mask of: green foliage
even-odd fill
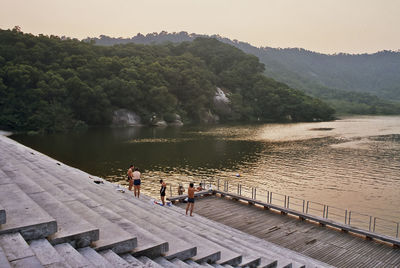
[[[238,49],[209,38],[200,38],[190,43],[155,45],[128,44],[105,47],[69,39],[63,40],[54,36],[35,36],[15,30],[0,30],[0,126],[7,129],[31,131],[31,133],[64,131],[70,129],[82,129],[92,125],[106,125],[110,124],[114,110],[122,108],[133,110],[144,118],[149,118],[154,115],[172,122],[177,113],[187,122],[202,122],[205,114],[218,114],[213,101],[217,87],[223,88],[230,99],[229,108],[231,112],[220,115],[222,120],[229,121],[252,120],[257,121],[282,121],[291,118],[296,121],[325,120],[332,118],[333,110],[323,103],[285,85],[263,76],[264,67],[255,56],[247,55]]]

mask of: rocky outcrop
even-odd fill
[[[220,116],[228,115],[232,113],[232,111],[230,107],[230,101],[227,95],[221,88],[217,88],[216,91],[216,93],[213,99],[214,108],[217,114],[222,115]]]
[[[172,118],[168,118],[169,120],[167,121],[168,125],[173,126],[182,126],[183,124],[182,120],[180,115],[176,114],[174,114],[170,117]],[[165,117],[164,119],[166,120]]]
[[[121,109],[114,111],[112,123],[113,126],[134,126],[141,125],[141,120],[140,116],[133,112],[126,109]]]

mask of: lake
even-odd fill
[[[29,135],[15,135],[11,137],[19,142],[72,166],[111,181],[126,184],[126,171],[131,163],[139,167],[143,175],[143,191],[156,196],[159,188],[158,180],[162,178],[175,187],[180,181],[186,186],[189,181],[227,180],[234,189],[239,183],[251,187],[257,187],[257,196],[261,197],[269,191],[320,203],[335,207],[351,210],[400,222],[400,116],[367,116],[365,117],[350,117],[330,122],[222,126],[192,126],[159,128],[139,127],[113,128],[92,128],[85,132],[79,133],[27,136]]]

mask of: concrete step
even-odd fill
[[[144,264],[144,267],[149,268],[160,268],[164,267],[160,265],[149,258],[145,256],[141,256],[137,258],[138,260]]]
[[[168,252],[169,245],[167,241],[160,238],[149,232],[141,227],[135,223],[125,218],[104,206],[101,205],[99,206],[91,208],[98,213],[103,217],[109,220],[123,229],[127,232],[137,237],[137,247],[133,251],[135,256],[147,256],[151,258],[157,257],[166,252]]]
[[[221,259],[216,261],[220,264],[230,264],[235,266],[241,263],[241,254],[228,249],[223,245],[210,241],[210,237],[201,237],[197,231],[198,227],[197,224],[188,225],[188,219],[192,217],[185,216],[184,218],[178,218],[164,212],[167,208],[154,205],[149,202],[134,200],[121,201],[119,204],[125,207],[129,206],[127,202],[135,202],[138,206],[131,213],[140,218],[141,217],[149,222],[158,223],[157,219],[164,218],[167,223],[163,225],[164,229],[165,229],[168,223],[168,232],[189,242],[193,243],[197,246],[198,250],[205,245],[207,245],[207,249],[213,249],[221,251]],[[201,262],[205,260],[197,259],[198,255],[192,259]],[[146,211],[152,211],[151,215]],[[175,222],[172,225],[168,222]],[[156,213],[158,209],[160,213]],[[183,232],[187,235],[182,235]],[[195,243],[200,242],[199,245]]]
[[[43,176],[36,173],[31,169],[28,168],[28,164],[20,161],[21,164],[16,165],[20,173],[9,172],[9,175],[23,191],[51,216],[57,221],[58,231],[48,237],[52,244],[56,244],[68,242],[79,248],[89,246],[94,241],[99,240],[99,230],[69,209],[64,203],[57,200],[56,195],[51,194],[50,188],[57,188],[55,185],[41,184]],[[30,174],[29,177],[24,174]],[[58,192],[53,193],[57,194]]]
[[[131,266],[139,268],[144,267],[144,264],[130,254],[128,253],[126,254],[122,254],[121,257],[131,265]]]
[[[106,219],[91,209],[79,202],[66,202],[65,204],[73,211],[77,214],[100,230],[99,236],[99,240],[92,243],[93,247],[98,251],[107,249],[111,249],[118,254],[132,251],[136,247],[137,243],[137,238],[119,227],[119,226]]]
[[[57,224],[55,220],[38,205],[15,184],[5,184],[0,186],[0,202],[7,212],[8,217],[6,223],[0,226],[0,234],[9,233],[20,232],[23,237],[28,240],[44,238],[56,232],[57,230]]]
[[[6,234],[0,235],[0,245],[6,257],[8,262],[10,263],[12,267],[43,267],[38,259],[35,254],[24,239],[21,234],[17,233],[10,234]]]
[[[121,268],[129,268],[134,267],[126,261],[114,252],[111,250],[105,250],[98,253],[101,255],[114,267]]]
[[[67,264],[64,258],[59,255],[59,254],[49,242],[48,240],[44,239],[38,239],[40,240],[35,240],[31,241],[30,246],[35,255],[43,266],[48,267],[56,267],[71,268],[71,266]]]
[[[78,252],[84,257],[95,267],[100,268],[104,268],[113,267],[113,265],[109,262],[101,255],[96,251],[93,249],[89,247],[84,247],[86,248],[82,248],[78,249]]]
[[[126,231],[129,224],[130,226],[128,230],[138,236],[138,246],[135,250],[137,254],[153,257],[158,256],[166,250],[166,239],[162,238],[166,236],[169,240],[174,238],[166,233],[162,236],[158,236],[153,234],[134,224],[130,224],[123,219],[128,217],[124,215],[119,215],[122,217],[118,217],[114,212],[118,212],[118,210],[113,210],[111,213],[109,210],[102,208],[101,204],[106,204],[110,202],[118,202],[118,198],[123,199],[123,197],[115,196],[109,201],[105,199],[103,193],[98,191],[98,188],[104,186],[91,183],[87,184],[79,189],[74,188],[69,185],[61,184],[57,181],[56,183],[59,187],[63,187],[63,191],[68,193],[70,196],[74,197],[99,213],[115,222],[120,223]],[[177,243],[174,243],[174,247],[167,252],[167,258],[173,258],[178,257],[184,259],[192,257],[196,254],[196,248],[184,243],[183,241],[176,241],[178,239],[174,239]],[[81,177],[76,177],[76,175],[71,175],[67,177],[69,182],[74,181],[79,182],[85,179]],[[130,217],[131,221],[134,222],[134,218]],[[144,222],[143,226],[147,226],[148,224]],[[157,247],[159,248],[160,252],[157,252]],[[106,191],[110,191],[109,187]],[[159,233],[163,232],[159,229]],[[56,177],[54,180],[58,180]]]
[[[186,263],[181,260],[177,259],[174,259],[170,261],[179,268],[191,268],[191,266],[190,265]]]
[[[132,209],[132,204],[128,203],[121,203],[127,200],[119,193],[114,192],[113,187],[105,182],[105,185],[98,186],[98,189],[97,196],[101,196],[104,200],[104,204],[120,203],[119,208],[113,208],[113,211],[118,211],[119,214],[125,211],[126,214],[130,214],[141,217],[134,213],[138,207],[134,206]],[[220,252],[213,250],[209,250],[213,248],[212,245],[210,248],[210,243],[206,240],[206,244],[202,245],[198,242],[197,249],[197,256],[194,258],[201,261],[205,260],[213,262],[217,260],[219,256]],[[157,218],[152,221],[146,221],[156,224],[161,220]],[[185,241],[188,239],[187,237],[182,239],[179,235],[173,234],[172,235],[181,239]],[[161,224],[157,226],[160,228],[165,228],[165,226]],[[199,252],[199,245],[205,250]],[[141,208],[141,212],[145,212],[146,214],[150,214],[146,211]],[[186,234],[188,237],[192,236],[191,232]],[[113,200],[117,199],[120,198],[117,202],[113,202]],[[91,187],[89,188],[94,188],[90,183]],[[131,207],[129,211],[126,209]],[[168,221],[172,220],[169,217]],[[109,199],[106,199],[108,195]],[[95,202],[97,206],[99,204]]]
[[[136,237],[136,243],[135,247],[132,251],[137,255],[144,255],[152,257],[156,257],[159,256],[168,250],[168,243],[164,240],[162,240],[156,237],[136,224],[124,218],[108,208],[103,206],[96,202],[88,196],[89,192],[82,190],[80,191],[69,185],[65,184],[58,184],[58,187],[64,191],[72,196],[74,196],[81,202],[86,204],[86,207],[91,210],[92,213],[96,213],[101,217],[103,221],[108,221],[117,226],[121,230],[122,230],[130,235],[124,237]],[[125,253],[114,249],[112,251],[119,253]],[[100,239],[102,236],[102,232],[100,232]],[[93,184],[93,188],[98,185]],[[66,202],[67,206],[70,202]]]
[[[278,262],[279,266],[286,266],[292,263],[296,266],[303,266],[297,262],[289,259],[294,256],[302,262],[311,260],[314,264],[315,263],[312,259],[284,248],[279,247],[268,242],[249,235],[227,226],[216,223],[197,215],[196,217],[187,219],[187,221],[190,221],[198,226],[196,230],[197,232],[205,234],[210,234],[210,239],[215,240],[216,243],[220,242],[229,248],[236,249],[245,254],[257,255],[262,256],[260,265],[263,267],[274,267]],[[176,217],[183,218],[184,210],[175,206],[170,209],[176,212]],[[224,237],[230,240],[235,239],[230,243],[226,243]],[[270,251],[270,247],[274,247],[274,251]]]
[[[233,268],[233,266],[227,265],[223,265],[224,268]]]
[[[96,194],[85,190],[85,194],[103,206],[103,205],[121,217],[133,222],[140,227],[146,231],[140,231],[139,235],[143,235],[147,233],[147,235],[155,236],[163,241],[168,241],[169,247],[168,251],[164,252],[163,256],[168,260],[175,258],[178,258],[183,260],[191,258],[197,254],[197,248],[183,240],[171,234],[163,228],[158,227],[153,224],[149,221],[141,219],[134,215],[131,211],[136,209],[128,202],[129,206],[124,208],[114,204],[114,199],[107,196],[102,192],[97,191]],[[147,237],[142,237],[142,239],[138,238],[139,248],[140,246],[140,242]],[[118,216],[112,215],[109,217],[115,218]],[[116,203],[122,202],[121,199]]]
[[[11,268],[11,266],[1,246],[0,247],[0,267],[5,268]]]
[[[224,266],[217,264],[212,264],[213,267],[218,268],[224,268]],[[231,267],[232,267],[232,266],[231,265]]]
[[[55,250],[58,252],[61,257],[63,257],[68,265],[73,268],[90,268],[94,267],[90,262],[75,249],[68,243],[62,243],[64,244],[59,244],[54,246]]]
[[[5,224],[6,222],[6,212],[4,208],[3,208],[1,204],[0,205],[0,224]]]
[[[197,254],[191,259],[202,262],[204,261],[215,262],[221,258],[221,252],[222,248],[217,246],[206,239],[199,237],[195,235],[191,232],[185,229],[181,228],[174,223],[174,219],[171,218],[166,215],[159,215],[157,216],[153,215],[139,205],[132,207],[132,204],[126,200],[122,200],[124,201],[120,201],[120,207],[125,207],[130,208],[129,213],[133,216],[151,223],[156,226],[163,229],[171,235],[192,245],[192,247],[197,247]]]
[[[39,169],[33,169],[32,163],[25,163],[26,165],[31,167],[33,171],[40,175],[41,179],[36,178],[38,183],[43,186],[48,193],[55,197],[72,211],[80,218],[87,222],[99,230],[99,237],[97,241],[93,242],[93,244],[96,250],[100,250],[111,249],[115,252],[120,253],[128,252],[132,250],[137,246],[137,238],[126,232],[115,224],[105,219],[100,215],[79,201],[80,199],[89,200],[89,198],[77,191],[75,189],[59,180],[54,176],[43,169],[39,173]],[[80,183],[75,181],[70,182],[71,183]]]
[[[155,262],[161,266],[167,268],[178,268],[178,266],[177,266],[163,257],[159,257],[155,259],[154,258],[154,262]]]
[[[203,264],[202,262],[200,266],[203,267],[214,267],[212,265],[204,262]]]
[[[198,228],[193,228],[194,232],[228,248],[232,250],[236,250],[243,254],[244,259],[242,264],[251,267],[257,266],[266,267],[275,267],[279,261],[283,266],[291,263],[285,258],[280,257],[279,254],[274,254],[270,251],[267,255],[268,249],[263,248],[262,252],[249,248],[254,245],[254,243],[250,243],[246,240],[249,236],[248,234],[244,234],[239,231],[209,220],[198,215],[189,218],[184,215],[185,211],[183,209],[172,206],[170,209],[172,214],[176,220],[175,221],[178,225],[181,218],[186,227],[190,223],[191,223]],[[263,241],[258,238],[258,242]],[[264,256],[260,260],[259,256]],[[155,207],[154,210],[160,210]],[[154,214],[158,214],[155,211]],[[233,237],[235,241],[232,241]],[[148,204],[149,202],[144,201]]]
[[[197,263],[192,260],[186,260],[185,263],[186,263],[192,267],[201,267],[201,265]]]

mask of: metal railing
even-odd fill
[[[353,211],[299,198],[270,191],[264,191],[262,194],[257,188],[245,186],[241,184],[234,184],[224,180],[222,184],[219,178],[215,182],[215,189],[230,193],[234,193],[240,196],[246,197],[255,200],[293,210],[310,215],[327,219],[353,227],[369,231],[378,234],[390,236],[398,239],[400,234],[400,222],[385,219]],[[209,181],[209,185],[214,186],[213,182]]]
[[[400,222],[376,217],[355,211],[341,208],[303,199],[266,190],[259,190],[258,188],[230,182],[231,181],[217,179],[215,180],[210,179],[208,180],[200,180],[194,187],[198,187],[201,181],[203,189],[211,189],[223,191],[241,196],[265,203],[278,206],[305,214],[319,217],[356,228],[366,230],[373,233],[390,236],[398,239],[400,234]],[[177,189],[182,184],[187,191],[187,184],[190,182],[174,183],[167,183],[167,195],[172,196],[178,195]]]

